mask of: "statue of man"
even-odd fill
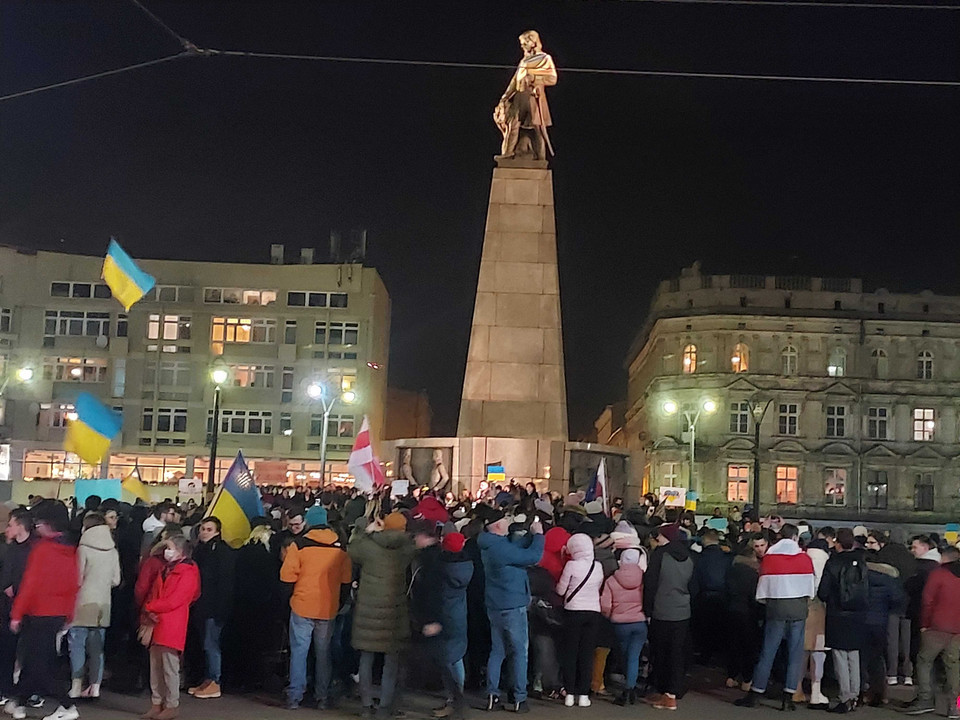
[[[497,158],[531,157],[545,161],[547,150],[553,154],[547,130],[552,124],[544,88],[557,83],[557,71],[552,57],[543,51],[539,35],[535,30],[528,30],[519,36],[519,42],[524,54],[514,75],[494,111],[494,121],[503,134],[501,153]]]

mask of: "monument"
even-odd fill
[[[567,414],[552,173],[547,163],[554,150],[547,130],[552,124],[545,88],[556,85],[558,77],[553,58],[543,50],[539,34],[531,29],[518,36],[523,57],[492,114],[503,139],[493,172],[456,438],[430,438],[392,441],[386,445],[384,457],[394,457],[398,468],[387,467],[387,475],[402,478],[411,469],[409,449],[414,448],[414,469],[427,451],[450,448],[452,489],[477,491],[487,479],[489,467],[503,467],[507,479],[536,483],[541,490],[565,491],[570,485],[584,486],[604,455],[614,488],[626,482],[626,453],[620,449],[568,442]],[[435,473],[416,480],[423,485],[439,484]]]

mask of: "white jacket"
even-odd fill
[[[578,533],[571,536],[567,542],[566,549],[570,559],[565,565],[560,577],[556,590],[559,595],[564,598],[564,608],[568,610],[579,610],[600,612],[600,592],[604,577],[602,567],[594,558],[594,548],[593,541],[586,534]],[[588,580],[568,603],[567,599],[580,584],[593,567]]]
[[[80,585],[73,624],[77,626],[90,627],[108,627],[110,623],[112,588],[118,586],[121,580],[119,557],[109,527],[105,525],[89,527],[81,536],[77,554],[79,569]]]

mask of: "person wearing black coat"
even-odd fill
[[[906,602],[903,607],[888,617],[886,655],[887,683],[903,682],[910,677],[912,682],[913,666],[911,655],[911,622]],[[902,528],[891,528],[889,539],[880,532],[873,532],[868,536],[867,547],[878,546],[877,561],[894,567],[898,571],[901,588],[906,593],[906,583],[916,574],[916,559],[905,545],[906,535]]]
[[[722,652],[724,634],[720,631],[726,626],[725,594],[726,590],[726,578],[733,557],[721,548],[719,541],[719,534],[715,529],[707,528],[701,537],[702,549],[694,564],[694,579],[699,592],[692,599],[692,613],[691,618],[694,642],[699,652],[701,665],[709,666],[712,654]]]
[[[727,640],[728,644],[727,687],[735,687],[739,683],[742,689],[748,688],[752,679],[762,640],[761,628],[764,615],[763,608],[756,600],[756,593],[759,576],[759,561],[752,546],[748,544],[733,561],[725,577],[725,595],[727,614]]]
[[[878,553],[868,552],[866,556],[868,572],[869,594],[867,611],[864,616],[866,640],[860,656],[866,661],[861,664],[861,687],[868,683],[870,690],[868,704],[872,706],[880,706],[883,702],[886,686],[886,678],[889,674],[886,664],[886,652],[888,619],[904,611],[906,598],[897,569],[891,565],[879,561]]]
[[[194,661],[192,668],[188,668],[195,676],[199,675],[198,669],[201,665],[197,645],[201,646],[205,662],[202,682],[189,688],[188,693],[202,699],[220,697],[221,669],[222,662],[221,641],[222,631],[233,609],[236,553],[220,536],[221,522],[213,516],[204,519],[199,526],[199,543],[192,557],[199,569],[201,581],[201,594],[190,610],[190,635],[192,639]]]

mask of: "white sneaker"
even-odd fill
[[[913,682],[912,677],[908,676],[904,678],[904,680],[903,684],[906,686],[912,686]]]
[[[576,701],[576,697],[572,694],[567,694],[565,698],[564,703],[566,707],[573,707]]]
[[[25,720],[27,716],[26,712],[26,708],[23,706],[17,706],[11,714],[14,720]]]
[[[65,709],[63,706],[59,706],[55,712],[45,717],[44,720],[79,720],[80,715],[75,705]]]
[[[893,686],[897,685],[897,677],[895,676],[887,676],[886,679],[886,684],[889,686]]]
[[[3,712],[9,715],[13,715],[18,705],[15,699],[10,699],[3,705]]]
[[[578,706],[582,708],[586,708],[592,705],[591,701],[588,695],[579,695],[578,698]]]

